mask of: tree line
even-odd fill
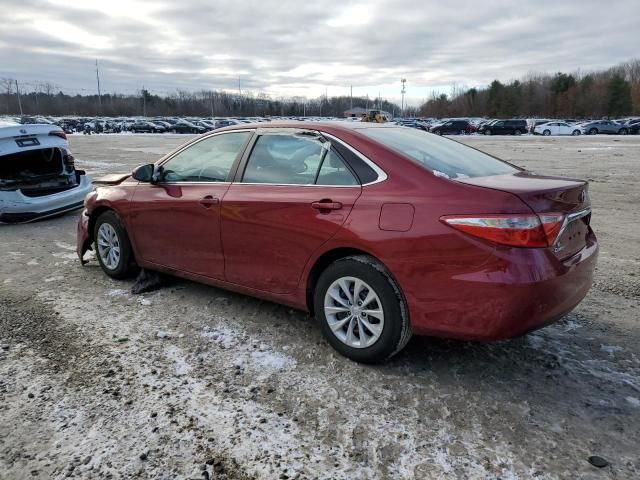
[[[263,94],[255,95],[251,93],[240,94],[221,91],[207,91],[191,92],[179,90],[170,95],[158,95],[142,89],[139,94],[134,95],[111,93],[99,95],[70,95],[56,89],[51,84],[43,83],[36,89],[18,94],[15,79],[0,79],[0,114],[20,116],[20,107],[24,115],[65,116],[63,115],[116,117],[123,116],[188,116],[211,117],[242,116],[332,116],[343,117],[343,112],[352,107],[375,108],[398,114],[400,108],[396,104],[380,99],[376,100],[365,97],[336,96],[330,97],[326,96],[310,99],[303,97],[279,98],[275,99]]]
[[[419,114],[428,117],[483,117],[506,118],[512,117],[593,118],[617,118],[632,115],[640,115],[640,59],[635,59],[608,69],[584,74],[580,73],[530,74],[525,78],[505,83],[495,80],[485,88],[466,88],[454,85],[450,95],[435,93],[419,107]]]

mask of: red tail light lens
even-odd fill
[[[50,133],[49,131],[49,136],[56,136],[58,137],[66,140],[67,138],[67,137],[64,131],[51,131]]]
[[[461,215],[444,216],[440,218],[442,222],[464,233],[499,244],[519,247],[542,248],[553,245],[561,229],[564,218],[564,214],[549,213],[537,215],[504,215],[500,214],[492,215],[471,216]]]

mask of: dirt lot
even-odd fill
[[[595,285],[588,296],[565,320],[522,338],[489,345],[415,337],[404,352],[382,367],[366,367],[337,356],[321,337],[317,324],[302,312],[178,279],[157,292],[136,297],[128,292],[132,282],[115,282],[102,274],[95,260],[82,268],[74,254],[76,213],[31,224],[0,228],[0,479],[36,478],[325,478],[329,479],[442,478],[608,478],[640,478],[640,227],[640,137],[594,137],[570,138],[469,137],[462,141],[536,171],[590,179],[594,214],[592,222],[602,244]],[[178,136],[115,136],[73,136],[71,142],[79,164],[95,176],[152,161],[187,138]],[[611,464],[599,470],[588,463],[590,455],[603,456]]]

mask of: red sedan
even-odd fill
[[[196,138],[152,164],[138,167],[132,174],[113,179],[87,196],[78,227],[78,255],[94,247],[102,270],[113,278],[126,278],[140,266],[304,309],[317,317],[328,341],[338,352],[360,362],[381,362],[404,348],[412,333],[475,340],[497,340],[519,335],[557,320],[576,306],[590,289],[598,248],[590,223],[591,212],[586,181],[533,174],[452,140],[406,127],[359,123],[271,123],[264,125],[238,125]]]

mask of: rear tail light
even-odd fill
[[[543,248],[554,244],[561,230],[565,215],[557,213],[547,213],[536,215],[506,215],[502,214],[473,216],[459,215],[444,216],[440,218],[442,222],[464,233],[499,244],[520,247]]]
[[[50,133],[49,131],[49,136],[56,136],[58,137],[66,140],[67,138],[66,133],[63,131],[51,131]]]

